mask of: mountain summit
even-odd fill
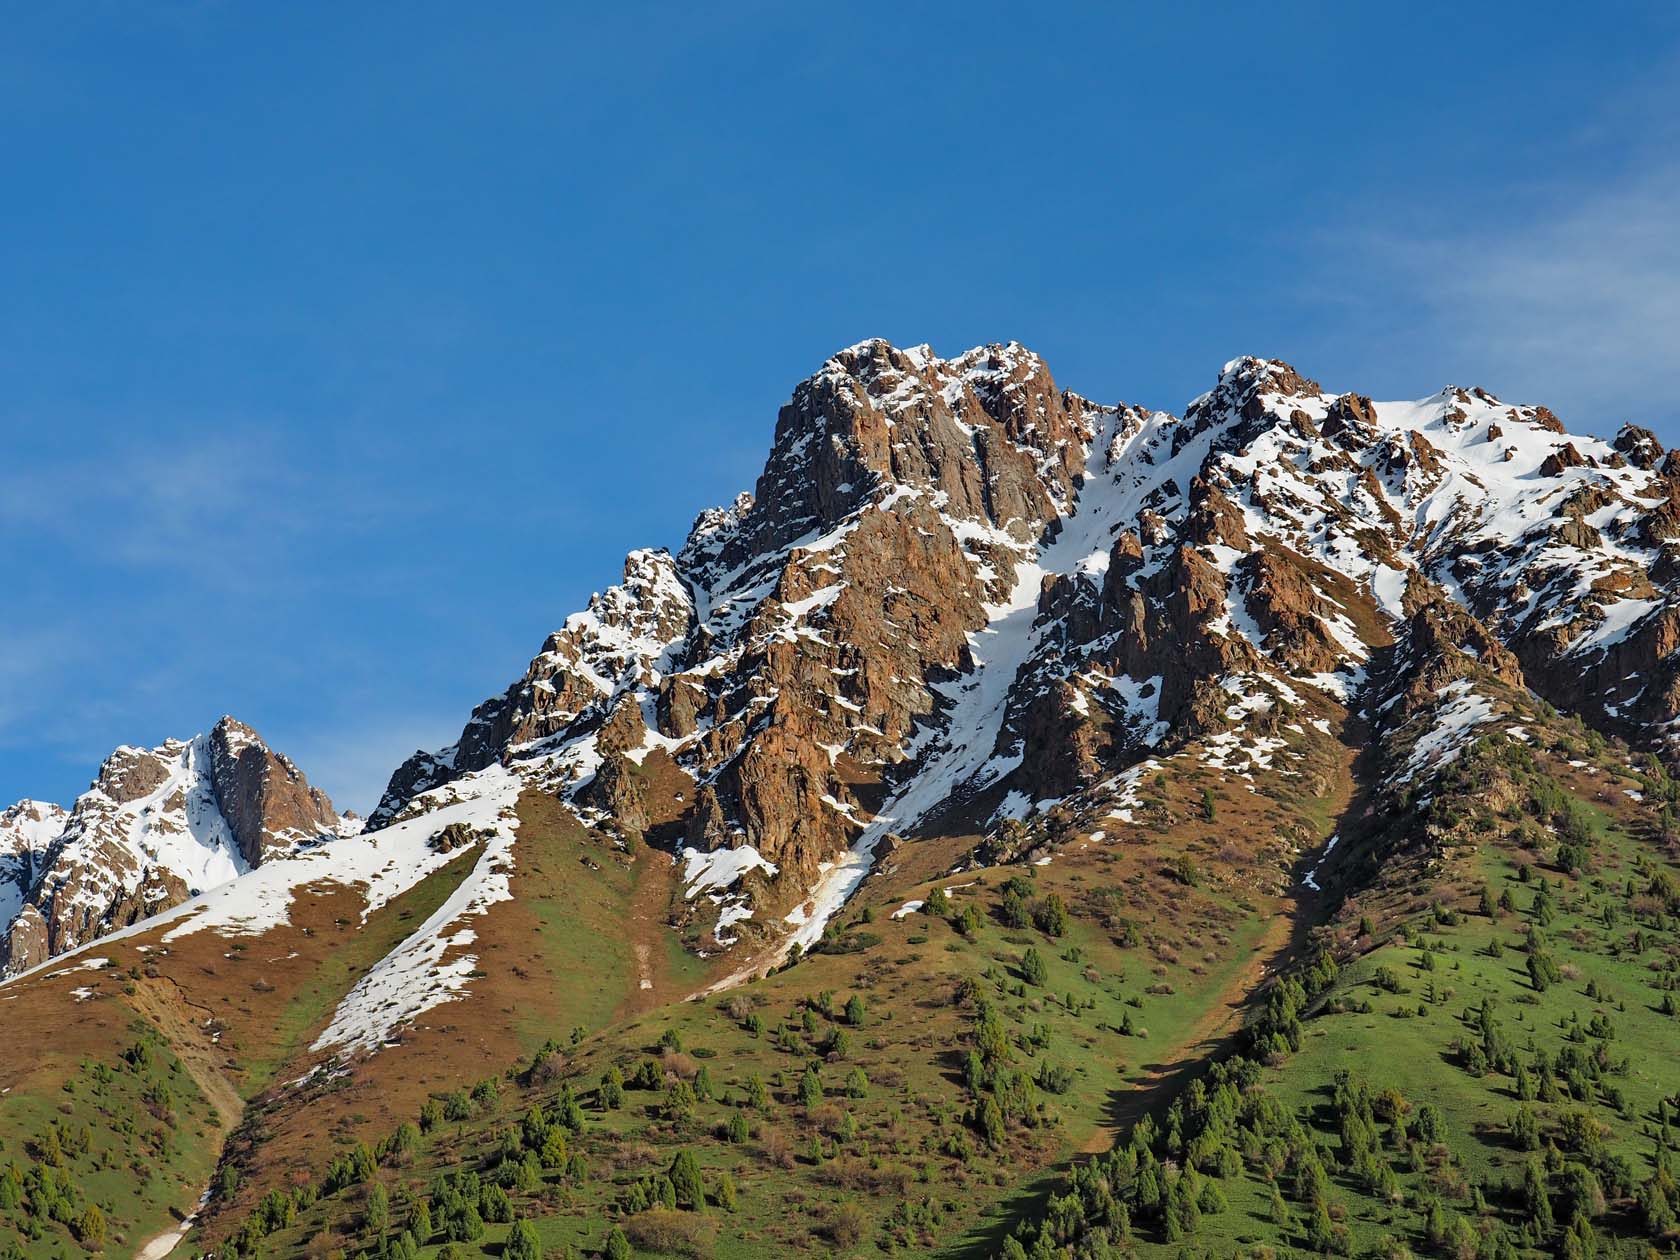
[[[1358,708],[1373,660],[1422,609],[1509,653],[1511,678],[1613,730],[1647,742],[1680,712],[1674,659],[1680,519],[1674,464],[1647,430],[1625,428],[1613,444],[1569,434],[1547,408],[1506,404],[1481,389],[1446,388],[1421,400],[1393,404],[1326,390],[1280,360],[1233,359],[1181,416],[1089,400],[1058,387],[1042,359],[1016,343],[977,348],[951,359],[874,340],[843,350],[792,392],[754,494],[701,515],[680,552],[634,551],[623,578],[550,637],[519,681],[475,710],[455,745],[413,757],[394,775],[373,822],[396,818],[418,794],[497,763],[521,768],[592,824],[639,836],[650,829],[646,758],[667,758],[690,784],[655,840],[683,854],[722,920],[699,938],[728,945],[763,905],[808,945],[888,835],[909,834],[934,816],[975,831],[1040,812],[1161,750],[1320,704]],[[736,897],[712,882],[710,857],[730,849]]]

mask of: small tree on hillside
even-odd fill
[[[503,1251],[504,1260],[544,1260],[540,1241],[533,1226],[521,1217],[513,1223],[506,1240]]]
[[[727,1128],[728,1140],[734,1144],[742,1144],[748,1141],[750,1136],[750,1127],[744,1111],[738,1109],[732,1112]]]
[[[1033,913],[1035,925],[1046,935],[1053,938],[1059,938],[1067,932],[1069,917],[1065,903],[1059,894],[1052,893],[1035,905]]]
[[[106,1240],[107,1227],[105,1215],[97,1204],[90,1204],[81,1215],[77,1223],[76,1231],[78,1239],[84,1247],[91,1251],[103,1250]]]
[[[616,1109],[621,1107],[623,1103],[624,1079],[619,1069],[614,1065],[604,1073],[599,1091],[600,1104],[606,1109]]]
[[[676,1154],[668,1174],[680,1205],[692,1209],[703,1209],[705,1202],[704,1188],[699,1164],[692,1151],[684,1148]]]
[[[820,1105],[823,1100],[823,1091],[820,1079],[815,1071],[808,1067],[802,1076],[799,1087],[799,1099],[802,1105],[809,1110]]]
[[[390,1219],[389,1196],[383,1184],[375,1184],[368,1193],[365,1206],[363,1222],[365,1230],[371,1235],[383,1235],[389,1227]]]
[[[728,1212],[735,1211],[737,1204],[737,1190],[734,1180],[728,1171],[723,1171],[719,1176],[714,1192],[714,1201],[721,1210]]]
[[[1041,988],[1046,982],[1048,977],[1047,968],[1043,958],[1035,947],[1029,947],[1025,952],[1022,961],[1022,975],[1026,982]]]

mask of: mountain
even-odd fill
[[[0,1065],[0,1150],[29,1152],[12,1195],[0,1175],[0,1239],[49,1236],[7,1201],[82,1211],[105,1167],[154,1167],[163,1188],[106,1195],[128,1255],[156,1236],[224,1256],[571,1254],[1040,1256],[1317,1254],[1630,1255],[1677,1237],[1671,1118],[1680,1093],[1673,1049],[1680,933],[1680,782],[1671,776],[1680,706],[1680,460],[1632,425],[1608,442],[1569,433],[1552,412],[1455,385],[1408,403],[1326,390],[1281,360],[1233,359],[1180,415],[1072,394],[1022,345],[988,345],[949,359],[875,340],[839,352],[791,393],[754,492],[699,516],[681,548],[631,552],[621,579],[551,633],[520,677],[472,711],[455,742],[400,765],[365,830],[341,823],[297,771],[229,719],[198,741],[116,753],[67,817],[25,805],[6,813],[0,886],[28,890],[11,932],[9,970],[68,953],[0,988],[0,1010],[40,1054]]]
[[[104,761],[94,782],[69,810],[25,800],[1,815],[0,854],[6,854],[15,901],[0,904],[0,969],[11,975],[240,877],[268,860],[336,834],[343,826],[331,803],[289,759],[272,751],[250,727],[224,716],[207,735],[168,741],[153,749],[121,746]]]
[[[718,903],[725,945],[755,904],[792,915],[807,946],[885,838],[944,812],[979,826],[1039,811],[1160,749],[1244,725],[1275,702],[1297,708],[1302,687],[1339,706],[1355,700],[1372,659],[1409,615],[1435,604],[1513,652],[1524,683],[1611,730],[1654,745],[1680,710],[1675,668],[1680,510],[1669,461],[1650,432],[1627,427],[1613,444],[1567,435],[1553,413],[1452,386],[1418,402],[1383,404],[1354,393],[1329,394],[1282,362],[1235,359],[1182,416],[1089,401],[1057,387],[1043,361],[1019,345],[982,347],[951,360],[873,340],[836,354],[782,409],[756,494],[701,516],[681,552],[636,551],[623,579],[551,636],[521,678],[474,710],[455,745],[413,757],[394,774],[373,823],[396,817],[417,793],[496,764],[519,767],[565,797],[586,821],[639,833],[647,826],[638,767],[657,748],[694,782],[678,840],[698,878],[709,881],[720,849],[756,890]]]

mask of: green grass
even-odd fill
[[[13,1163],[25,1169],[41,1155],[40,1142],[52,1125],[73,1136],[85,1129],[90,1142],[85,1154],[67,1149],[62,1167],[74,1186],[71,1197],[77,1214],[89,1204],[98,1204],[107,1217],[111,1251],[132,1250],[172,1225],[210,1177],[220,1152],[219,1130],[211,1107],[178,1059],[138,1021],[131,1030],[135,1041],[150,1044],[155,1066],[141,1073],[119,1062],[104,1065],[86,1064],[64,1080],[56,1097],[13,1093],[0,1102],[0,1170]],[[28,1237],[26,1208],[0,1212],[0,1253],[12,1241],[31,1259],[87,1254],[64,1223],[44,1220],[39,1237]],[[168,1106],[149,1107],[142,1095],[153,1082],[168,1089]]]
[[[597,1029],[611,1025],[637,991],[637,931],[656,941],[659,954],[654,960],[661,982],[688,988],[702,984],[708,963],[683,950],[674,933],[664,929],[662,915],[644,924],[633,922],[639,883],[665,873],[653,870],[654,864],[669,864],[669,855],[644,845],[632,857],[604,843],[551,801],[526,799],[521,802],[520,860],[514,879],[531,881],[528,893],[516,882],[514,904],[508,912],[530,917],[530,957],[519,964],[544,977],[538,1001],[523,1003],[516,1012],[516,1030],[521,1050],[527,1054],[550,1039],[567,1039],[574,1028]]]
[[[1429,912],[1410,918],[1410,940],[1396,933],[1345,968],[1319,1015],[1307,1021],[1301,1050],[1262,1075],[1265,1092],[1307,1123],[1322,1151],[1335,1152],[1341,1139],[1331,1097],[1338,1073],[1349,1072],[1377,1089],[1396,1088],[1415,1104],[1432,1103],[1447,1119],[1447,1137],[1426,1167],[1414,1170],[1403,1153],[1388,1153],[1404,1197],[1398,1204],[1378,1200],[1331,1158],[1333,1215],[1345,1221],[1355,1255],[1376,1255],[1395,1238],[1424,1255],[1435,1251],[1425,1233],[1425,1205],[1433,1195],[1478,1224],[1520,1228],[1525,1216],[1502,1191],[1520,1182],[1531,1153],[1512,1142],[1509,1125],[1520,1105],[1513,1077],[1494,1071],[1472,1076],[1455,1044],[1479,1040],[1477,1013],[1486,999],[1522,1061],[1537,1049],[1553,1056],[1566,1045],[1602,1052],[1615,1065],[1604,1080],[1621,1095],[1617,1107],[1597,1087],[1578,1098],[1528,1102],[1539,1122],[1542,1146],[1555,1144],[1572,1160],[1562,1124],[1567,1113],[1584,1110],[1602,1126],[1606,1152],[1626,1159],[1641,1180],[1651,1173],[1659,1101],[1680,1097],[1680,1020],[1660,1012],[1664,977],[1672,978],[1680,947],[1674,916],[1631,918],[1628,881],[1641,891],[1650,879],[1652,849],[1616,826],[1604,810],[1590,805],[1598,869],[1575,878],[1535,865],[1526,884],[1517,875],[1524,857],[1489,834],[1483,847],[1468,851],[1452,871],[1468,886],[1510,891],[1517,909],[1487,918],[1462,896],[1443,922]],[[1220,1185],[1228,1208],[1205,1219],[1194,1241],[1209,1256],[1239,1255],[1258,1245],[1306,1245],[1304,1234],[1281,1235],[1269,1216],[1270,1184],[1252,1166]],[[1542,933],[1565,978],[1538,993],[1529,976],[1521,935],[1531,922],[1529,907],[1542,878],[1552,889],[1558,911]],[[1614,1205],[1597,1224],[1601,1255],[1646,1255],[1638,1217]],[[1139,1251],[1144,1256],[1179,1256],[1181,1245],[1142,1228]],[[1609,1020],[1614,1036],[1604,1040],[1584,1032],[1595,1015]],[[1479,1186],[1489,1203],[1488,1215],[1476,1217],[1467,1195]],[[1374,981],[1384,971],[1399,978],[1401,992],[1389,992]],[[1631,948],[1636,927],[1644,936],[1642,951]]]
[[[1005,926],[993,916],[1006,870],[954,894],[953,911],[975,903],[989,913],[971,940],[926,915],[851,923],[860,950],[812,954],[797,966],[719,998],[671,1005],[590,1036],[570,1054],[567,1079],[586,1101],[587,1122],[573,1143],[589,1160],[590,1177],[577,1187],[550,1173],[536,1193],[513,1196],[549,1248],[599,1247],[636,1179],[667,1168],[680,1148],[696,1154],[709,1186],[727,1169],[740,1191],[735,1213],[712,1212],[717,1256],[767,1260],[814,1246],[818,1253],[875,1254],[882,1244],[906,1255],[976,1255],[996,1235],[986,1225],[1012,1219],[1096,1133],[1119,1097],[1188,1050],[1178,1043],[1204,1023],[1209,1001],[1245,965],[1266,927],[1261,918],[1218,889],[1181,893],[1175,915],[1145,926],[1143,941],[1125,946],[1081,906],[1123,870],[1104,853],[1036,874],[1036,889],[1060,891],[1077,909],[1065,938]],[[975,1006],[953,1002],[957,982],[964,979],[996,1009],[1015,1040],[1013,1064],[1034,1076],[1046,1061],[1071,1073],[1065,1093],[1036,1090],[1031,1125],[1015,1124],[999,1148],[989,1148],[970,1124],[961,1067],[971,1036]],[[524,1089],[508,1078],[496,1110],[430,1134],[412,1167],[382,1173],[390,1185],[423,1193],[437,1172],[481,1167],[505,1126],[515,1125],[531,1101],[554,1101],[560,1085]],[[664,1065],[680,1076],[704,1066],[715,1091],[686,1121],[664,1117],[664,1090],[629,1089],[620,1110],[599,1109],[590,1093],[609,1064],[630,1074],[669,1032],[684,1050]],[[357,1193],[326,1198],[268,1240],[265,1255],[284,1256],[356,1244]],[[814,1034],[805,1031],[803,1002],[833,990],[836,1013],[853,992],[864,997],[868,1013],[843,1060],[823,1063],[822,1049],[839,1021],[813,1012]],[[752,1140],[732,1145],[721,1133],[754,1074],[769,1086],[771,1106],[752,1116]],[[828,1097],[809,1115],[796,1099],[799,1077],[816,1062]],[[1038,949],[1048,968],[1043,986],[1024,985],[1019,963],[1028,946]],[[578,923],[567,896],[543,911],[545,929],[559,933]],[[1115,887],[1128,903],[1157,904],[1152,874]],[[575,896],[598,907],[605,898],[585,880],[628,878],[604,864],[579,883]],[[854,1065],[870,1078],[865,1098],[846,1097],[844,1085]],[[494,1254],[504,1229],[494,1226],[466,1255]],[[766,1030],[755,1037],[729,1007],[762,1017]],[[841,1212],[855,1213],[860,1233],[851,1238]],[[1048,1046],[1028,1044],[1036,1026],[1048,1031]],[[966,1158],[947,1151],[951,1141],[968,1146]],[[1140,1035],[1118,1031],[1128,1016]]]

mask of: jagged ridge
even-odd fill
[[[522,768],[594,825],[641,832],[643,779],[630,770],[657,748],[694,781],[679,849],[732,930],[758,901],[784,909],[805,938],[869,868],[873,846],[939,812],[975,827],[1041,810],[1164,748],[1279,719],[1309,689],[1329,703],[1357,705],[1370,657],[1418,607],[1445,600],[1514,654],[1528,686],[1612,728],[1658,743],[1680,709],[1674,666],[1675,465],[1646,430],[1625,429],[1614,445],[1569,435],[1546,408],[1507,406],[1483,390],[1451,387],[1414,403],[1376,403],[1357,393],[1329,393],[1282,362],[1238,358],[1182,416],[1094,403],[1059,388],[1041,359],[1017,345],[982,347],[950,360],[873,340],[837,354],[784,405],[756,493],[701,515],[680,553],[632,552],[623,580],[553,634],[520,680],[475,711],[455,746],[415,756],[397,772],[374,820],[396,818],[417,793],[499,762]],[[705,855],[727,849],[748,879],[730,899]]]

